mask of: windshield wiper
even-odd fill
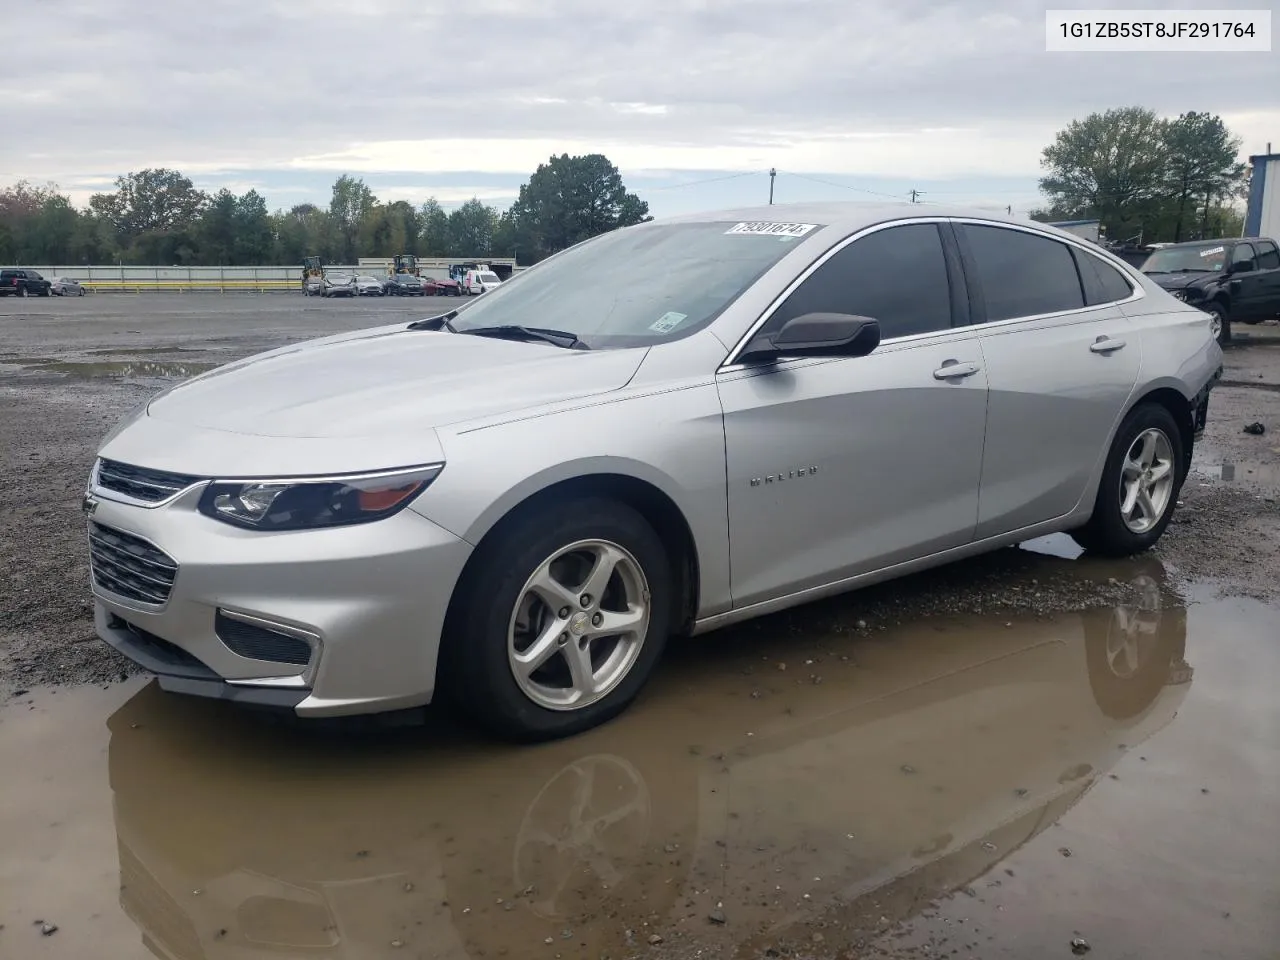
[[[408,323],[407,329],[414,330],[426,330],[437,331],[444,329],[454,333],[458,332],[451,322],[458,314],[458,310],[456,309],[442,315]]]
[[[569,349],[586,350],[590,348],[573,333],[554,329],[508,324],[455,331],[463,334],[499,338],[519,338],[543,341]]]

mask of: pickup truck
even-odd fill
[[[1175,296],[1210,314],[1219,343],[1230,342],[1233,322],[1254,324],[1280,316],[1280,249],[1274,240],[1267,238],[1234,238],[1170,244],[1154,251],[1141,266],[1141,271]]]
[[[35,270],[22,268],[5,268],[0,271],[0,295],[29,296],[50,296],[52,284]]]

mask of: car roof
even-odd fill
[[[1250,239],[1262,239],[1260,238],[1220,238],[1215,239],[1192,241],[1187,241],[1175,243],[1168,243],[1159,248],[1163,250],[1182,248],[1192,248],[1206,246],[1221,246],[1238,243]]]
[[[1031,225],[1052,232],[1061,232],[1045,223],[978,209],[929,203],[889,202],[838,201],[815,203],[788,203],[735,208],[680,215],[651,221],[655,223],[742,221],[751,222],[815,223],[850,231],[885,221],[910,217],[943,217],[979,219],[1016,225]]]

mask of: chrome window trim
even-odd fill
[[[849,245],[866,236],[879,231],[905,225],[932,223],[964,224],[1004,228],[1063,243],[1120,270],[1133,288],[1131,295],[1123,299],[1061,311],[1006,319],[884,339],[880,346],[916,342],[965,331],[983,331],[1046,320],[1086,314],[1139,301],[1147,295],[1130,266],[1122,261],[1099,256],[1083,241],[1076,238],[1056,236],[1026,225],[968,217],[920,216],[881,222],[859,230],[835,244],[792,280],[738,340],[717,369],[717,375],[751,369],[752,365],[740,363],[737,358],[751,340],[795,290],[830,259]],[[794,358],[790,363],[820,358]]]

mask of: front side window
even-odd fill
[[[1232,267],[1239,267],[1247,264],[1253,266],[1255,259],[1255,253],[1251,244],[1243,243],[1238,245],[1233,249],[1232,260]]]
[[[1056,240],[1019,230],[966,224],[962,228],[973,257],[986,308],[986,321],[990,322],[1055,313],[1083,308],[1085,303],[1081,282],[1070,247]]]
[[[678,338],[705,327],[796,245],[819,231],[822,225],[775,225],[775,232],[748,232],[731,220],[637,225],[616,230],[580,243],[494,287],[486,296],[461,307],[452,325],[461,332],[484,327],[512,325],[546,328],[571,332],[591,348],[619,348],[650,345]],[[783,226],[808,228],[798,234],[782,235]]]
[[[945,330],[952,326],[950,284],[941,237],[936,223],[898,225],[870,233],[842,248],[822,264],[785,300],[770,318],[762,332],[773,333],[791,319],[809,313],[839,313],[870,317],[880,323],[882,340]]]
[[[1257,244],[1257,268],[1261,270],[1280,269],[1280,252],[1275,243],[1260,240]]]

